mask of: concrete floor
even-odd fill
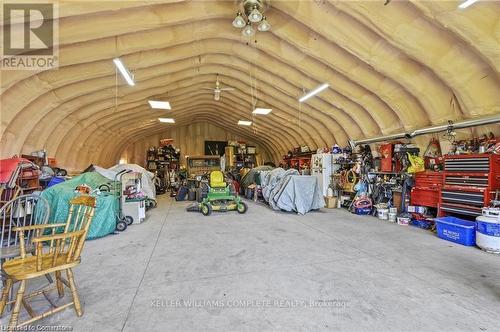
[[[355,216],[342,210],[324,210],[303,216],[276,212],[250,201],[248,214],[216,213],[209,217],[185,212],[186,203],[175,202],[162,196],[158,208],[150,212],[146,222],[131,227],[121,234],[87,242],[82,264],[74,271],[85,314],[79,319],[71,308],[44,320],[39,324],[70,326],[76,331],[122,331],[271,330],[422,331],[436,330],[457,331],[500,331],[500,256],[485,253],[478,249],[460,246],[439,239],[429,232],[410,227],[393,224],[370,217]],[[37,307],[45,302],[37,301]]]

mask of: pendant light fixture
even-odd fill
[[[236,16],[232,22],[232,25],[237,28],[242,29],[242,35],[247,37],[251,37],[255,34],[256,30],[263,32],[270,30],[271,26],[264,15],[265,10],[269,7],[269,0],[239,0],[240,11],[237,12]]]
[[[252,26],[250,21],[249,20],[244,28],[243,27],[242,33],[244,36],[249,37],[253,36],[255,34],[255,30]]]
[[[257,6],[253,6],[253,8],[248,17],[251,22],[253,23],[257,23],[261,21],[263,16],[258,9],[258,7]]]
[[[267,21],[265,16],[263,16],[263,18],[259,24],[257,29],[262,32],[268,31],[271,27],[271,26]]]
[[[242,16],[241,12],[238,12],[236,15],[235,19],[233,20],[232,25],[236,28],[242,28],[246,25],[245,21]]]

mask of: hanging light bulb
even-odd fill
[[[256,6],[254,6],[248,17],[251,22],[256,23],[261,21],[263,16],[262,15],[258,9],[258,7]]]
[[[249,20],[244,28],[243,27],[242,33],[244,36],[249,37],[253,36],[255,33],[255,31],[253,27],[252,26],[250,21]]]
[[[267,31],[271,28],[271,26],[267,21],[265,16],[263,16],[262,20],[259,24],[257,29],[262,32]]]
[[[235,19],[233,20],[232,25],[237,28],[243,28],[245,25],[246,24],[244,19],[243,18],[241,13],[239,11],[236,15]]]

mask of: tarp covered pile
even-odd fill
[[[145,196],[152,199],[156,199],[156,191],[154,183],[154,179],[155,175],[142,167],[136,164],[118,164],[108,169],[103,168],[98,166],[92,165],[90,169],[102,175],[110,180],[114,180],[117,173],[123,170],[130,170],[134,172],[138,172],[142,174],[141,179],[142,190]]]
[[[285,170],[282,168],[277,168],[271,171],[266,171],[260,172],[262,191],[263,196],[266,202],[275,210],[293,211],[300,214],[304,214],[312,210],[319,209],[324,206],[324,203],[321,191],[317,182],[317,178],[313,176],[301,176],[297,170],[293,169]]]
[[[114,172],[119,172],[126,169],[134,172],[138,172],[142,174],[141,179],[142,190],[145,195],[149,198],[154,199],[156,198],[156,190],[154,182],[155,174],[146,170],[142,167],[136,164],[118,164],[108,169]]]
[[[258,178],[260,173],[264,171],[270,171],[274,168],[273,167],[264,165],[265,166],[259,166],[252,169],[244,175],[240,182],[240,187],[245,188],[252,184],[260,184],[260,179],[256,179]]]
[[[69,200],[80,194],[75,193],[75,188],[79,185],[86,184],[94,189],[99,187],[100,185],[109,183],[109,179],[96,172],[87,172],[75,177],[71,179],[48,188],[41,193],[41,196],[47,199],[51,207],[49,219],[49,223],[57,223],[66,222],[69,210]],[[97,196],[95,213],[87,237],[89,239],[97,238],[105,236],[113,232],[116,227],[116,214],[118,207],[118,196],[101,194]]]
[[[51,214],[49,218],[49,223],[66,222],[69,210],[69,201],[78,194],[74,192],[76,187],[83,184],[90,186],[94,190],[105,184],[109,185],[112,192],[114,188],[121,188],[121,184],[117,182],[115,186],[113,182],[117,173],[122,170],[129,170],[142,173],[141,179],[142,191],[148,198],[155,199],[154,174],[135,164],[125,164],[121,165],[116,165],[108,169],[93,165],[89,166],[84,173],[71,179],[48,188],[42,192],[42,196],[48,200],[51,208]],[[111,193],[101,193],[97,195],[97,204],[93,220],[89,230],[87,238],[92,239],[102,237],[107,235],[113,233],[116,227],[116,217],[119,207],[118,196]]]

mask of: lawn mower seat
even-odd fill
[[[212,171],[210,174],[210,186],[213,188],[224,188],[226,187],[226,183],[224,181],[224,174],[220,171]]]

